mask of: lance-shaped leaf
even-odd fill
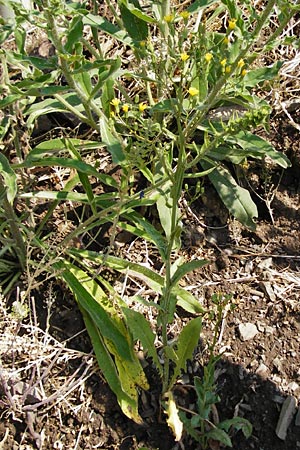
[[[12,204],[17,192],[17,184],[16,175],[14,171],[11,167],[8,160],[7,159],[1,152],[0,154],[0,173],[3,179],[5,188],[6,188],[6,194],[8,202]]]
[[[201,316],[193,319],[185,325],[180,334],[175,344],[176,348],[174,348],[176,356],[174,372],[169,384],[169,390],[173,386],[181,372],[181,370],[186,370],[186,366],[187,360],[193,358],[193,353],[197,345],[200,338],[200,334],[202,329],[202,321]]]

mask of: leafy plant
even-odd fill
[[[247,190],[240,186],[230,170],[230,164],[238,166],[249,159],[262,160],[267,156],[284,169],[290,164],[285,155],[275,150],[270,143],[255,134],[258,126],[267,130],[270,107],[255,91],[256,86],[272,82],[279,74],[281,62],[265,67],[255,67],[258,57],[278,45],[278,37],[300,5],[286,0],[268,0],[260,15],[249,1],[242,5],[235,1],[195,1],[181,13],[168,1],[140,2],[136,0],[105,1],[113,20],[99,15],[97,2],[92,2],[92,12],[82,3],[38,0],[38,9],[24,10],[12,2],[16,21],[3,23],[0,38],[3,44],[13,32],[16,46],[0,52],[3,71],[1,108],[10,113],[1,119],[1,136],[13,135],[14,151],[8,146],[0,162],[2,200],[1,207],[9,220],[1,229],[2,252],[6,255],[13,249],[19,261],[20,272],[36,266],[37,262],[26,254],[26,242],[42,252],[50,272],[61,277],[73,292],[83,315],[100,366],[124,413],[137,422],[141,421],[138,411],[138,389],[148,389],[148,383],[134,349],[138,340],[155,364],[162,381],[162,394],[170,425],[179,441],[181,436],[179,415],[172,393],[172,388],[198,343],[205,311],[194,296],[180,286],[181,279],[188,273],[205,265],[205,260],[185,261],[180,255],[182,226],[180,204],[183,188],[192,179],[208,177],[229,211],[247,227],[254,229],[257,209]],[[155,310],[155,323],[151,325],[141,313],[131,308],[98,271],[100,265],[143,280],[158,296],[157,303],[137,296],[136,301]],[[158,250],[163,268],[163,275],[143,266],[113,255],[117,229],[122,229],[151,243]],[[56,113],[78,120],[77,135],[52,136],[35,145],[30,136],[41,117]],[[79,204],[83,211],[75,227],[54,244],[46,227],[60,204],[68,205]],[[60,190],[39,189],[24,181],[24,174],[45,167],[51,174],[57,167],[68,172]],[[26,25],[30,21],[48,36],[55,50],[47,59],[26,53]],[[211,361],[202,390],[200,380],[195,383],[202,410],[192,424],[185,420],[185,426],[195,429],[206,421],[210,403],[203,399],[207,392],[213,393],[211,374],[215,366]],[[109,247],[102,252],[74,248],[74,240],[95,239],[100,228],[111,224]],[[37,224],[29,213],[21,221],[12,205],[27,202],[52,202],[46,213]],[[188,322],[171,346],[168,333],[178,305],[197,316]],[[133,61],[125,66],[121,57],[109,55],[102,43],[103,35],[121,49],[125,46],[131,49]],[[280,25],[258,46],[258,42],[275,6],[281,15]],[[119,169],[119,179],[102,172],[99,154],[108,151],[113,166]],[[14,111],[18,111],[27,130],[27,147],[23,152],[16,122],[12,119]],[[144,210],[156,207],[159,224],[155,225],[145,217]],[[155,346],[156,336],[161,336],[162,346],[160,357]],[[228,431],[231,422],[218,429]],[[10,240],[5,248],[7,232]]]

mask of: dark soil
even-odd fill
[[[206,185],[204,195],[185,210],[183,248],[185,254],[209,259],[211,264],[185,278],[185,284],[205,306],[211,306],[211,294],[220,292],[231,294],[235,309],[223,317],[222,330],[216,350],[222,354],[216,368],[216,385],[220,401],[216,406],[220,421],[237,415],[247,418],[253,425],[253,434],[247,441],[239,431],[232,436],[234,450],[295,450],[300,447],[299,413],[296,427],[294,414],[285,439],[279,439],[275,431],[284,400],[293,395],[299,408],[300,390],[300,309],[299,304],[300,282],[299,268],[300,264],[300,212],[299,208],[300,190],[300,133],[281,115],[272,120],[271,138],[277,149],[283,151],[291,158],[293,166],[282,174],[277,168],[250,166],[246,177],[253,189],[253,197],[258,203],[260,214],[255,232],[251,232],[229,217],[211,187]],[[93,370],[85,383],[51,408],[40,405],[29,416],[18,402],[14,411],[8,398],[8,393],[13,394],[11,385],[2,388],[0,435],[0,449],[93,449],[140,449],[144,447],[150,450],[193,449],[201,448],[186,435],[179,444],[175,442],[159,407],[159,382],[149,360],[145,369],[151,385],[150,393],[141,393],[140,412],[144,420],[143,425],[136,425],[122,414],[114,396],[97,370]],[[52,286],[53,292],[49,333],[59,342],[67,340],[66,347],[78,351],[78,358],[60,362],[57,369],[49,371],[44,381],[50,392],[61,379],[67,380],[82,363],[82,358],[89,354],[91,347],[80,313],[64,287],[55,282]],[[201,377],[207,356],[205,350],[212,337],[212,323],[208,320],[204,325],[202,342],[188,366],[188,370],[175,390],[177,397],[186,408],[193,406],[194,398],[190,386],[195,375]],[[49,304],[49,292],[35,293],[37,322],[42,329],[46,329]],[[247,323],[256,325],[258,334],[249,340],[242,341],[238,326]],[[137,240],[130,248],[130,256],[134,261],[143,251],[143,244]],[[16,364],[14,360],[9,360],[7,350],[1,349],[3,367]],[[21,350],[16,348],[9,353],[17,359],[21,354]],[[10,324],[1,321],[1,332],[6,333]],[[300,110],[293,113],[294,121],[300,123]],[[179,328],[185,317],[179,313],[176,322]],[[26,333],[20,326],[14,333],[23,337]],[[33,374],[27,370],[28,379],[21,380],[30,384]],[[26,396],[24,404],[39,402]],[[220,449],[217,443],[211,443],[211,449]],[[126,241],[121,251],[127,250],[129,245]],[[20,394],[15,394],[15,398],[20,399]]]

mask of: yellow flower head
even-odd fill
[[[228,45],[230,42],[228,37],[226,35],[223,40],[223,43],[226,45]]]
[[[198,95],[199,94],[199,90],[193,87],[190,87],[188,90],[189,95],[194,96]]]
[[[244,77],[246,75],[248,71],[245,69],[243,69],[241,73],[242,76]]]
[[[174,15],[172,14],[168,14],[170,15],[165,15],[163,19],[164,19],[165,22],[170,23],[174,20]]]
[[[121,101],[117,98],[115,98],[111,100],[110,104],[113,106],[117,108],[119,106],[120,102]]]
[[[225,57],[221,62],[220,60],[220,64],[223,66],[225,66],[227,61],[227,60]]]
[[[122,110],[125,114],[126,113],[129,111],[129,105],[127,104],[123,104],[122,106]]]
[[[230,66],[226,66],[225,69],[225,73],[229,74],[231,71],[231,66],[229,65]]]
[[[213,57],[214,56],[210,53],[206,53],[204,57],[207,63],[209,63]]]
[[[139,102],[139,111],[142,112],[148,108],[148,106],[145,102],[141,102],[140,104]]]
[[[185,52],[181,53],[180,56],[181,60],[185,62],[186,61],[189,59],[189,55]]]
[[[228,25],[229,30],[233,30],[234,29],[236,25],[237,19],[233,18],[234,19],[229,20]]]
[[[245,64],[244,60],[242,59],[241,58],[238,62],[237,66],[240,68],[242,68]]]
[[[190,14],[186,9],[184,12],[183,10],[180,14],[181,17],[185,20],[187,20],[189,18]]]

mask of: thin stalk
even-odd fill
[[[178,152],[179,152],[177,165],[175,173],[171,196],[172,200],[171,223],[171,228],[170,237],[167,248],[165,270],[165,283],[163,295],[163,310],[164,312],[162,316],[162,337],[164,352],[164,367],[162,392],[164,393],[170,389],[169,382],[169,358],[166,350],[168,346],[167,331],[171,304],[172,286],[171,274],[172,272],[172,261],[171,259],[175,241],[178,236],[178,202],[181,195],[186,165],[185,139],[182,128],[181,121],[181,112],[177,107],[176,116],[178,132]]]

